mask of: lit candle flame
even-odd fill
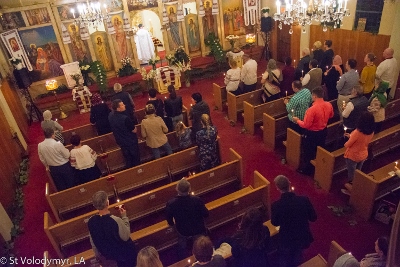
[[[398,164],[398,161],[396,161],[395,164],[396,168]]]
[[[292,186],[291,189],[293,192],[295,188]]]

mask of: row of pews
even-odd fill
[[[238,114],[242,113],[244,127],[247,133],[254,134],[257,126],[261,124],[264,144],[270,149],[275,149],[281,140],[286,148],[286,162],[295,169],[299,167],[301,156],[302,136],[288,127],[289,121],[283,98],[266,103],[261,103],[260,98],[263,89],[258,89],[252,92],[236,96],[226,91],[224,87],[214,83],[213,90],[215,105],[218,109],[227,103],[228,118],[236,122]],[[353,184],[353,191],[349,201],[362,218],[368,220],[371,216],[375,201],[400,188],[400,179],[393,172],[395,159],[393,162],[369,174],[357,171]],[[331,100],[336,115],[328,121],[328,133],[324,149],[318,146],[316,158],[310,162],[315,166],[314,179],[322,189],[330,191],[334,176],[346,170],[346,165],[343,157],[345,150],[341,141],[344,133],[343,124],[339,119],[336,100]],[[399,143],[400,123],[386,129],[379,133],[375,134],[373,139],[369,146],[370,161],[378,156],[398,148]],[[385,122],[398,118],[400,114],[400,98],[388,103],[385,109]]]
[[[88,219],[97,212],[91,206],[91,198],[94,193],[100,190],[106,191],[109,196],[111,204],[110,209],[111,214],[118,215],[115,206],[124,204],[126,208],[128,217],[131,223],[140,221],[145,227],[134,231],[130,234],[138,249],[150,245],[161,251],[176,245],[178,238],[177,233],[174,228],[169,226],[164,218],[159,218],[163,212],[167,201],[176,195],[176,181],[190,171],[198,170],[199,162],[197,145],[158,159],[145,162],[138,166],[124,170],[118,171],[118,166],[124,160],[111,133],[103,136],[90,136],[81,142],[88,145],[100,154],[99,161],[106,161],[106,170],[102,169],[107,175],[96,180],[58,192],[54,191],[48,182],[46,186],[45,196],[51,208],[51,213],[44,212],[44,230],[57,254],[57,258],[68,260],[68,263],[53,264],[56,266],[80,266],[95,261],[95,255],[89,245],[89,231],[87,227]],[[270,183],[259,172],[255,171],[249,185],[244,184],[242,157],[232,149],[229,149],[229,160],[212,169],[192,175],[187,178],[191,184],[192,192],[202,198],[207,196],[206,206],[209,210],[210,214],[206,221],[206,225],[210,230],[214,230],[240,218],[250,208],[258,208],[262,210],[265,218],[265,225],[269,228],[272,235],[276,235],[279,230],[270,223]],[[176,133],[169,133],[168,138],[172,147],[177,149]],[[211,195],[218,195],[214,199],[210,199]],[[137,194],[138,189],[145,192]],[[90,129],[89,125],[81,128]],[[116,196],[121,198],[117,203]],[[112,175],[110,170],[116,170]],[[217,150],[220,157],[219,145]],[[140,155],[144,159],[147,155]]]

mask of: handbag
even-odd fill
[[[263,85],[262,87],[264,92],[268,98],[269,97],[270,97],[279,93],[280,93],[280,89],[278,85],[280,85],[279,80],[274,73],[271,72],[272,76],[273,74],[273,79],[271,83],[268,79],[267,79]]]

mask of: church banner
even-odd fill
[[[32,66],[29,60],[17,30],[15,29],[2,33],[1,34],[1,38],[4,44],[11,56],[12,57],[17,58],[21,58],[23,62],[22,63],[23,65],[27,67],[29,71],[33,70]]]

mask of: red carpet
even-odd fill
[[[217,127],[219,132],[223,161],[227,159],[228,148],[233,148],[244,158],[244,176],[248,179],[253,176],[253,171],[257,170],[271,182],[279,174],[283,174],[289,177],[297,194],[306,195],[310,198],[317,212],[318,220],[311,225],[315,241],[305,253],[305,260],[310,258],[320,253],[327,258],[330,240],[335,240],[346,249],[352,252],[360,260],[365,254],[374,252],[374,242],[378,236],[390,234],[390,226],[381,223],[374,220],[366,222],[354,215],[336,217],[326,206],[336,205],[345,206],[348,197],[340,193],[340,186],[343,181],[337,178],[334,182],[334,189],[329,193],[315,187],[312,178],[300,175],[287,165],[282,165],[280,156],[273,151],[266,149],[262,142],[262,138],[259,131],[253,136],[240,133],[242,124],[238,122],[235,127],[231,127],[225,118],[226,113],[213,110],[212,82],[222,83],[223,78],[222,74],[217,78],[210,80],[202,80],[194,82],[190,88],[183,88],[177,92],[183,96],[185,106],[190,107],[192,93],[200,92],[212,110],[211,116],[214,123]],[[51,212],[44,195],[45,185],[47,179],[44,168],[37,155],[37,143],[43,140],[42,134],[39,123],[34,123],[29,130],[30,158],[30,182],[24,189],[25,195],[25,218],[23,222],[25,233],[19,237],[16,243],[17,252],[19,256],[42,257],[44,251],[48,250],[53,258],[56,254],[43,230],[43,215],[45,211]],[[89,122],[88,114],[82,115],[75,113],[70,115],[67,119],[60,122],[66,130]],[[139,96],[134,99],[137,108],[142,108],[147,100],[147,96]],[[273,201],[279,198],[279,192],[272,185],[271,190],[271,200]],[[259,72],[264,71],[266,65],[264,60],[260,65]],[[386,157],[394,158],[399,156],[398,150]],[[348,223],[353,219],[358,223],[353,227]],[[386,164],[382,161],[376,161],[374,166]]]

